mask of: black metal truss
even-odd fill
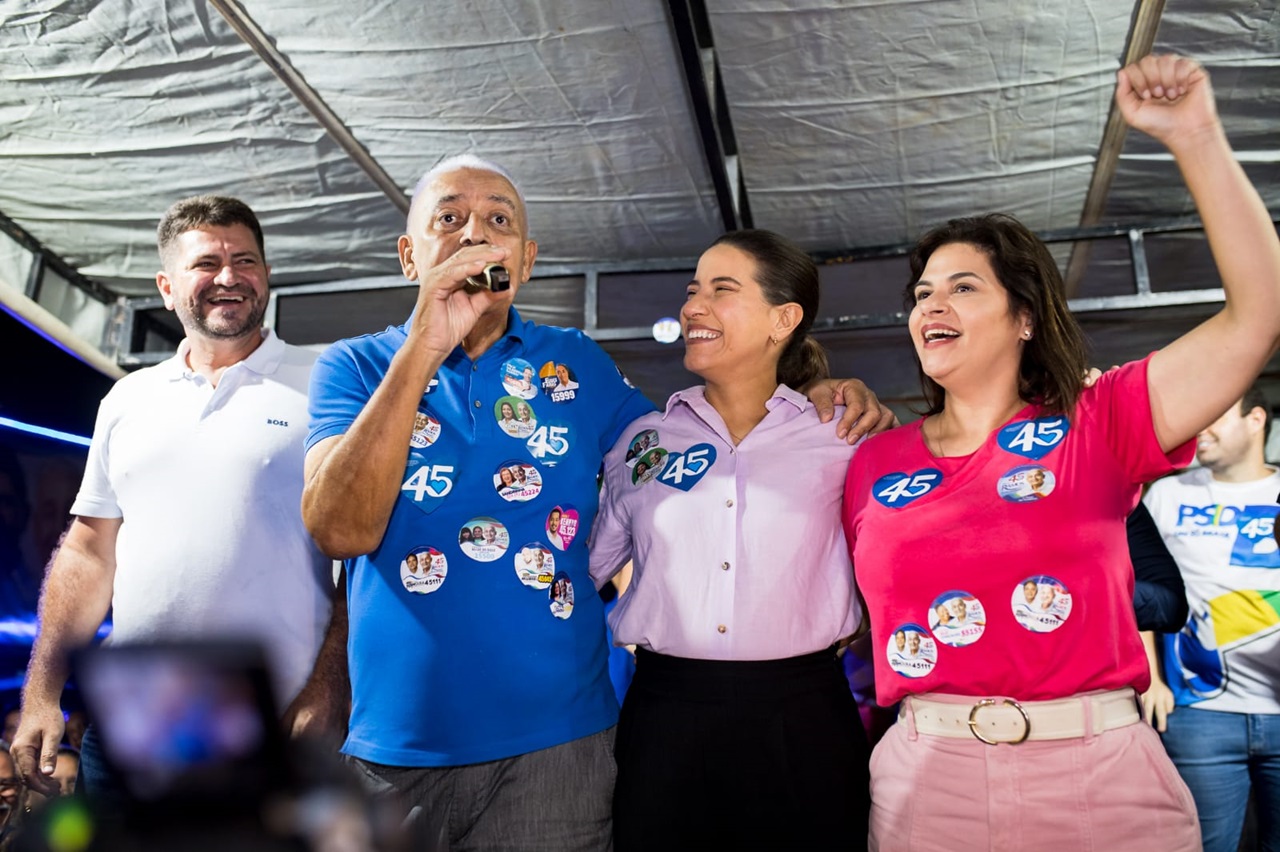
[[[27,281],[22,283],[26,297],[38,302],[40,286],[45,271],[52,271],[73,285],[87,293],[98,301],[109,304],[117,301],[117,295],[98,282],[86,277],[58,255],[47,248],[37,239],[5,214],[0,213],[0,231],[36,257]]]
[[[753,220],[727,102],[723,88],[709,21],[703,0],[667,0],[684,77],[705,158],[716,195],[725,231],[752,227]]]

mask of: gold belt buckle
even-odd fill
[[[972,734],[980,741],[989,745],[997,745],[1003,742],[1016,745],[1026,741],[1029,736],[1031,726],[1029,717],[1025,709],[1017,701],[1010,699],[1004,699],[1000,701],[993,699],[982,699],[973,705],[969,714],[968,724]],[[985,707],[995,706],[999,703],[1015,708],[1023,718],[1025,726],[1022,735],[1018,739],[1007,741],[993,740],[989,739],[980,732],[977,720],[978,711]]]

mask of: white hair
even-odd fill
[[[470,169],[490,172],[501,176],[514,188],[521,208],[528,210],[522,190],[512,175],[500,165],[472,154],[461,154],[449,157],[439,163],[424,174],[415,185],[411,197],[410,218],[412,214],[412,208],[418,197],[439,175],[461,169]]]

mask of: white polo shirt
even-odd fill
[[[122,378],[101,402],[82,486],[71,511],[78,516],[124,519],[117,542],[111,643],[233,636],[260,640],[265,644],[282,706],[297,693],[310,671],[327,623],[332,576],[331,562],[318,551],[303,525],[300,512],[309,378],[316,354],[284,343],[268,330],[261,345],[247,359],[225,370],[216,388],[187,367],[188,342],[184,340],[174,358]]]

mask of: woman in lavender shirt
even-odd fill
[[[865,844],[868,803],[866,739],[834,648],[857,631],[862,621],[840,519],[844,472],[854,450],[820,419],[799,388],[828,374],[824,351],[808,333],[818,309],[818,269],[803,251],[775,233],[751,230],[728,233],[702,255],[680,316],[686,349],[683,363],[706,383],[672,395],[664,410],[636,420],[606,457],[604,488],[591,542],[591,573],[601,586],[631,558],[635,577],[608,619],[617,644],[637,647],[637,673],[624,702],[615,751],[619,772],[615,798],[615,842],[619,851],[674,848],[860,848]],[[652,448],[627,460],[628,451],[650,431],[657,435]]]

